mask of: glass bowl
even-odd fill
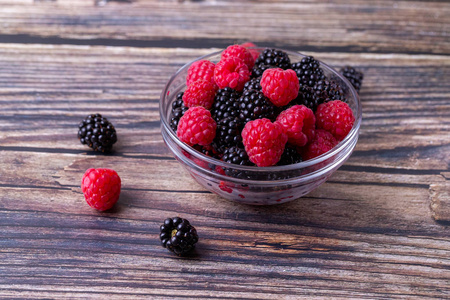
[[[226,199],[253,205],[269,205],[283,203],[297,199],[307,194],[322,184],[349,158],[353,151],[358,139],[362,115],[361,104],[357,93],[350,83],[340,74],[332,68],[320,61],[321,67],[328,78],[335,81],[341,85],[348,103],[354,114],[355,120],[353,127],[347,136],[336,146],[326,153],[313,159],[291,165],[267,167],[243,166],[232,164],[209,157],[180,141],[170,126],[170,118],[172,103],[176,98],[177,94],[186,88],[186,79],[187,71],[191,64],[198,60],[206,59],[216,63],[220,60],[222,50],[198,58],[180,68],[170,79],[162,91],[159,106],[161,122],[161,131],[164,141],[174,156],[199,184],[208,190]],[[295,52],[283,50],[288,54],[292,62],[300,61],[305,55]]]

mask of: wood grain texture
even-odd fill
[[[112,1],[100,7],[92,1],[0,1],[0,213],[0,298],[60,299],[64,298],[159,299],[205,298],[238,299],[450,299],[450,233],[447,201],[450,158],[450,77],[449,4],[441,1],[420,2],[410,1],[351,1],[344,5],[326,1],[245,1],[134,1],[127,3]],[[168,78],[184,63],[235,41],[251,39],[265,46],[276,45],[313,55],[337,68],[350,63],[364,71],[365,77],[360,95],[363,103],[363,120],[359,142],[351,158],[323,185],[305,197],[280,206],[254,207],[225,201],[203,189],[185,172],[171,155],[161,139],[158,106],[159,95]],[[85,204],[80,185],[83,172],[90,167],[113,167],[122,178],[123,188],[120,200],[112,212],[101,213],[94,211]],[[79,121],[91,112],[101,112],[115,124],[119,139],[113,155],[95,155],[77,141],[76,132]],[[195,252],[185,258],[178,258],[160,246],[158,238],[159,226],[167,216],[187,217],[199,231],[200,241]]]

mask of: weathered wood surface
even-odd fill
[[[326,2],[264,1],[260,3],[235,1],[134,1],[110,2],[103,6],[94,6],[94,1],[0,1],[0,298],[252,298],[257,299],[304,298],[450,299],[450,237],[448,199],[450,152],[450,75],[449,4],[445,2],[383,1],[378,2],[352,1],[346,5]],[[364,113],[359,142],[350,160],[322,186],[304,198],[280,206],[254,207],[228,202],[204,190],[187,175],[169,153],[160,136],[158,106],[159,94],[170,75],[187,61],[233,42],[250,39],[264,46],[278,46],[311,54],[336,67],[351,63],[366,72],[361,95]],[[89,167],[112,167],[122,177],[123,191],[119,202],[113,212],[97,213],[85,204],[80,185],[82,174]],[[76,140],[76,126],[84,116],[94,112],[104,113],[115,125],[120,138],[113,156],[94,155]],[[177,258],[159,245],[158,227],[166,216],[185,216],[197,227],[201,239],[195,253],[184,259]]]

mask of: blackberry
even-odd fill
[[[223,161],[233,164],[247,166],[255,166],[250,160],[244,148],[239,146],[233,146],[226,149],[222,158]],[[245,179],[243,178],[250,179],[248,172],[229,168],[224,168],[225,174],[231,177]]]
[[[314,113],[318,105],[322,103],[320,99],[316,97],[313,88],[306,85],[304,85],[300,87],[298,97],[291,102],[293,104],[304,105],[314,111]]]
[[[245,83],[243,91],[244,92],[248,90],[256,90],[261,91],[262,89],[261,84],[260,86],[261,77],[256,77],[258,78],[253,78],[249,80],[249,81]]]
[[[240,94],[232,88],[227,87],[223,89],[219,89],[216,93],[214,103],[211,109],[211,114],[214,120],[217,122],[224,118],[229,117],[237,117],[239,114],[239,100]]]
[[[285,70],[290,68],[291,64],[289,56],[283,51],[277,49],[267,48],[259,55],[255,62],[255,65],[262,65],[260,64],[277,67],[281,68]]]
[[[332,101],[333,100],[337,100],[346,101],[343,89],[342,88],[338,83],[332,80],[320,80],[315,84],[313,88],[314,92],[314,96],[318,98],[323,100],[322,102]]]
[[[270,101],[261,91],[253,90],[246,90],[242,95],[239,100],[239,106],[240,112],[239,117],[244,125],[249,121],[262,118],[267,118],[273,121],[276,117],[276,109],[274,105]]]
[[[350,66],[344,66],[340,71],[341,74],[348,79],[353,86],[357,91],[359,93],[362,83],[364,77],[363,73]]]
[[[172,104],[172,109],[170,125],[173,131],[175,132],[177,131],[177,127],[180,119],[188,109],[189,108],[184,105],[184,103],[182,99],[184,92],[179,92],[181,93],[177,94],[176,99]]]
[[[193,249],[199,238],[196,229],[190,224],[188,220],[182,218],[176,217],[174,218],[167,218],[164,222],[164,224],[160,226],[160,239],[163,247],[168,249],[176,254],[180,256],[185,254]]]
[[[214,149],[222,154],[226,148],[233,146],[242,144],[242,139],[241,135],[242,123],[238,117],[226,117],[217,122],[216,135],[213,144]]]
[[[95,151],[109,153],[112,149],[113,144],[117,142],[117,137],[115,127],[104,117],[100,114],[90,114],[83,120],[79,123],[78,137],[81,143],[87,145]]]
[[[267,65],[262,63],[260,64],[255,64],[255,65],[252,69],[251,78],[261,78],[265,70],[272,68],[276,68],[276,66],[271,65]]]
[[[320,63],[311,56],[303,57],[300,62],[294,63],[291,65],[291,69],[293,69],[296,73],[298,78],[301,85],[306,85],[312,87],[314,86],[316,82],[325,78],[323,71],[320,66]]]
[[[297,163],[302,162],[302,158],[300,154],[298,152],[296,148],[296,147],[288,145],[286,145],[286,146],[280,160],[277,164],[279,166],[284,165],[288,165]]]

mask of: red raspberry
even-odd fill
[[[214,77],[217,84],[221,89],[227,87],[233,88],[238,91],[242,91],[245,83],[250,79],[251,72],[249,70],[247,66],[241,59],[234,57],[228,57],[228,58],[220,60],[216,65],[214,72]]]
[[[244,47],[251,53],[254,60],[257,61],[255,60],[259,57],[260,53],[258,50],[254,49],[247,49],[250,48],[257,47],[254,43],[250,42],[247,42],[240,45]]]
[[[351,109],[348,104],[339,100],[336,100],[328,102],[319,105],[317,109],[315,114],[316,118],[316,124],[317,128],[326,130],[333,134],[334,137],[339,141],[343,140],[347,135],[350,131],[354,124],[355,118]]]
[[[265,70],[262,76],[260,83],[263,92],[266,97],[268,97],[273,104],[278,107],[287,105],[289,102],[297,97],[299,89],[299,81],[295,71],[288,69],[289,70],[284,70],[280,68],[274,68]]]
[[[213,84],[207,81],[201,80],[192,83],[188,86],[184,93],[182,97],[185,107],[201,106],[207,109],[211,108],[214,102],[215,94],[216,90]]]
[[[288,143],[301,147],[303,146],[314,137],[315,131],[315,118],[314,114],[312,110],[303,105],[294,105],[288,109],[281,112],[276,120],[283,128],[288,137]]]
[[[215,136],[216,128],[216,123],[212,117],[210,111],[200,106],[189,108],[184,115],[180,118],[179,123],[177,129],[177,135],[181,141],[191,146],[196,145],[196,144],[205,146],[212,143]]]
[[[215,64],[212,62],[208,60],[200,60],[195,62],[189,67],[187,74],[186,81],[186,85],[188,86],[192,84],[194,82],[200,80],[204,80],[210,82],[214,85],[217,90],[218,88],[214,80],[214,74]]]
[[[264,118],[247,122],[242,132],[243,143],[250,160],[258,166],[261,167],[265,167],[274,165],[279,161],[284,150],[287,139],[287,135],[285,134],[281,125],[277,123],[273,123],[268,119]]]
[[[322,154],[327,152],[336,146],[338,142],[333,136],[332,134],[325,130],[321,129],[316,129],[314,138],[310,141],[303,150],[302,155],[303,160],[308,160],[316,157]]]
[[[236,57],[242,60],[247,66],[249,70],[251,70],[255,64],[255,60],[250,52],[244,47],[240,45],[232,45],[228,47],[222,52],[221,59],[226,59],[229,57]]]
[[[85,173],[82,179],[81,187],[88,205],[98,210],[103,211],[107,210],[113,207],[116,202],[118,201],[121,189],[121,180],[116,171],[111,169],[99,168],[100,169],[89,168]]]

